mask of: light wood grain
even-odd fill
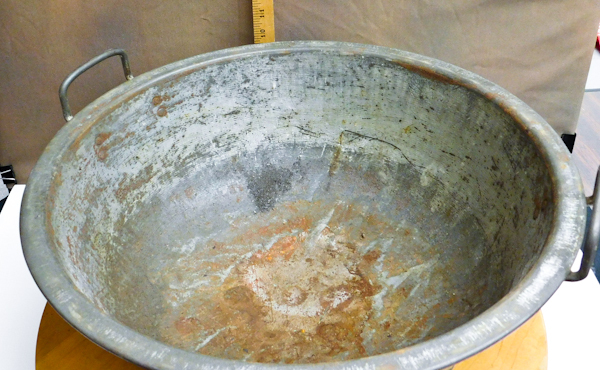
[[[106,351],[89,340],[65,322],[51,306],[47,305],[42,318],[38,338],[36,352],[36,370],[78,370],[82,369],[89,370],[134,370],[142,368],[118,357]]]
[[[126,361],[106,351],[83,336],[62,319],[51,306],[47,305],[41,322],[36,351],[36,370],[77,370],[81,369],[90,370],[133,370],[142,368]],[[538,314],[516,331],[502,341],[479,354],[455,366],[454,370],[547,370],[547,349],[545,331],[542,315]]]
[[[546,370],[548,365],[547,356],[547,348],[546,333],[543,318],[540,311],[535,316],[514,332],[501,341],[475,356],[466,360],[455,366],[454,370]]]
[[[252,0],[253,25],[254,43],[257,44],[275,42],[274,9],[273,0]]]

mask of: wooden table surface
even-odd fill
[[[538,312],[536,315],[514,332],[498,343],[482,352],[456,365],[453,370],[546,370],[548,366],[546,332],[542,313]]]
[[[143,369],[138,366],[128,362],[106,351],[93,343],[78,332],[62,319],[51,306],[47,304],[41,321],[36,350],[36,370],[108,370]],[[546,334],[542,314],[538,313],[520,328],[500,342],[475,356],[455,366],[454,370],[547,370],[547,353]]]

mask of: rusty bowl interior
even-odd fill
[[[498,303],[522,280],[539,258],[553,227],[555,207],[552,179],[545,156],[515,113],[468,86],[467,79],[451,79],[431,68],[417,68],[403,61],[350,50],[299,49],[216,59],[152,80],[112,105],[100,100],[79,114],[62,137],[45,205],[51,251],[75,289],[106,317],[168,346],[215,357],[261,363],[318,363],[344,361],[387,353],[433,339],[465,324]]]

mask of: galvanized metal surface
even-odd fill
[[[565,278],[582,238],[585,202],[578,174],[558,136],[537,114],[510,94],[478,76],[438,61],[391,49],[345,43],[301,42],[242,47],[199,56],[152,71],[114,89],[76,115],[54,139],[32,174],[23,202],[22,233],[25,255],[35,280],[54,307],[73,325],[105,348],[146,367],[192,369],[230,367],[249,369],[291,363],[298,367],[367,368],[439,369],[466,358],[505,336],[538,310]]]

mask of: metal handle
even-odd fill
[[[575,272],[570,272],[566,280],[569,281],[578,281],[586,278],[593,263],[597,252],[598,245],[600,241],[600,167],[597,173],[593,195],[587,198],[588,204],[592,204],[593,209],[590,224],[585,239],[582,259],[579,271]]]
[[[62,83],[59,89],[59,96],[64,117],[67,122],[73,118],[69,104],[67,94],[67,89],[74,80],[86,71],[97,64],[113,56],[118,55],[120,56],[126,80],[134,79],[131,73],[129,62],[126,52],[122,49],[110,49],[82,65],[69,75]]]

